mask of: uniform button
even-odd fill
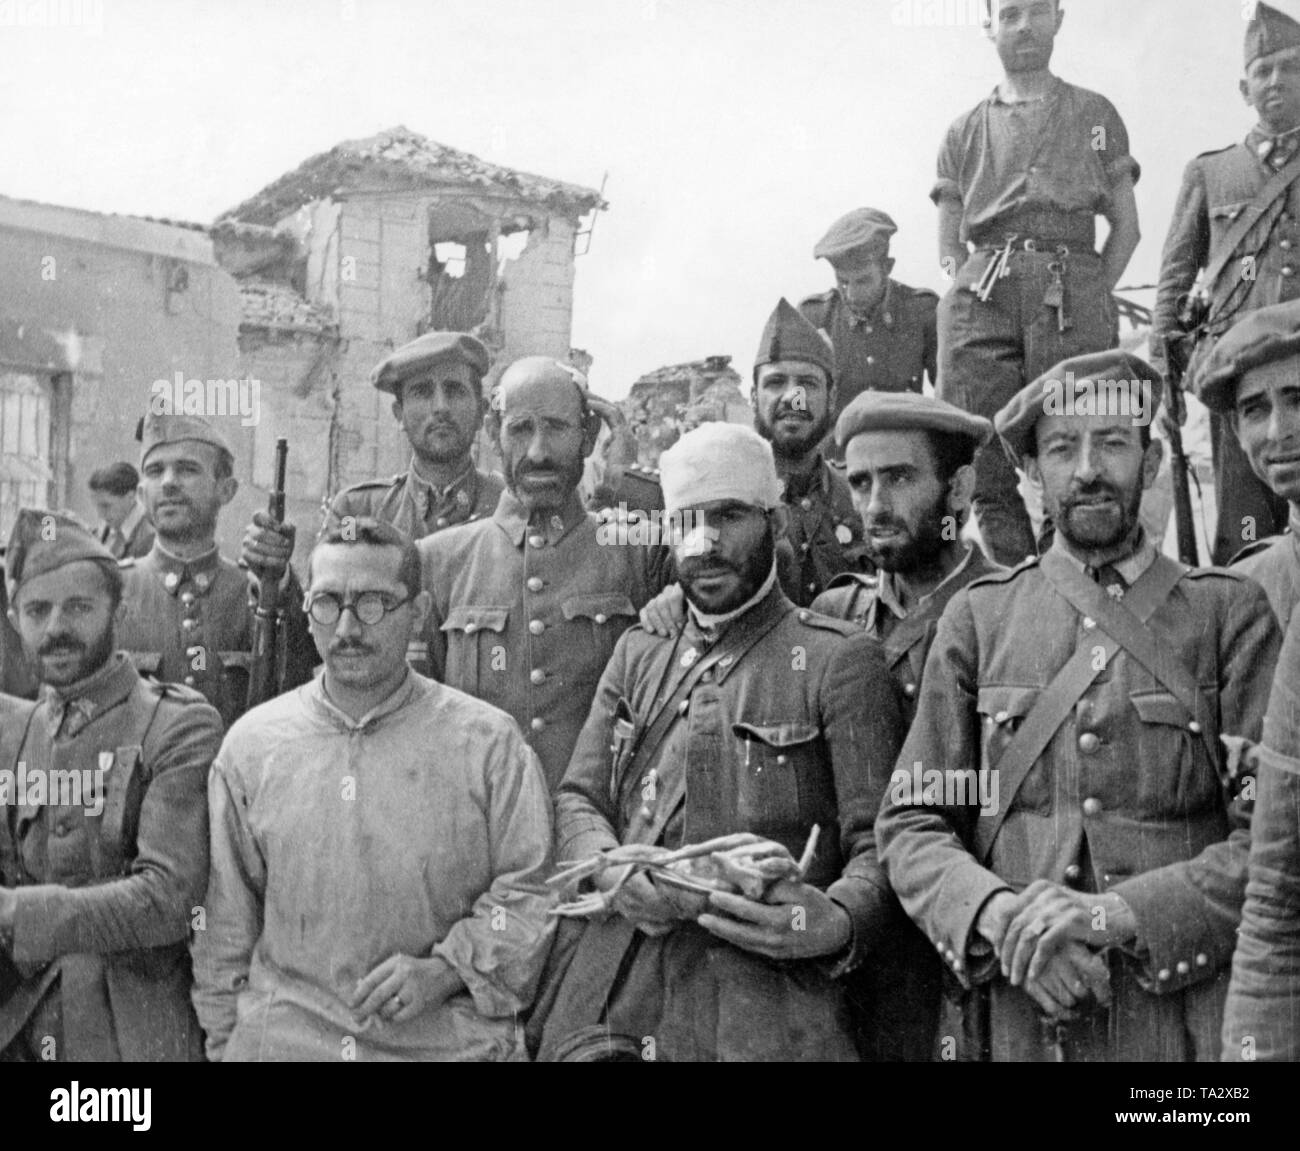
[[[1190,970],[1190,964],[1186,961],[1179,961],[1176,965],[1176,970],[1179,975],[1187,975]]]
[[[808,585],[808,590],[811,592],[815,592],[817,587],[816,582],[810,582]]]
[[[1292,242],[1288,239],[1282,239],[1279,244],[1279,247],[1284,250],[1289,250],[1292,246]]]
[[[678,706],[677,711],[679,715],[684,715],[688,712],[690,704],[689,699],[682,701]]]
[[[906,696],[911,697],[916,694],[917,688],[915,684],[909,683],[904,685],[903,691]]]
[[[180,602],[187,608],[191,608],[196,601],[196,598],[193,592],[187,590],[180,595]]]
[[[540,548],[544,546],[545,542],[545,538],[539,534],[534,534],[529,537],[528,540],[529,545],[535,548]]]
[[[1004,710],[996,713],[994,717],[994,722],[998,724],[1005,723],[1009,717],[1009,713]]]
[[[1196,721],[1194,720],[1188,723],[1188,730],[1193,734],[1200,734],[1202,729],[1201,725]]]
[[[543,580],[539,577],[534,576],[528,578],[526,582],[527,589],[531,592],[538,592],[542,590],[544,585]]]
[[[1198,967],[1204,967],[1208,965],[1208,956],[1203,953],[1198,953],[1195,958],[1195,962]]]
[[[534,668],[530,673],[530,679],[533,684],[542,684],[546,678],[545,672],[539,668]]]
[[[180,578],[177,573],[171,572],[164,577],[164,585],[169,591],[174,589],[180,584]]]
[[[603,613],[597,613],[594,617],[595,624],[601,625],[607,622],[607,616]]]
[[[812,509],[812,503],[810,499],[805,498],[800,501],[800,507],[806,511]]]
[[[183,681],[186,686],[194,686],[195,682],[195,677],[192,675],[187,675]]]
[[[874,330],[874,325],[866,325],[863,330],[866,335],[872,335]]]
[[[875,359],[873,355],[868,355],[866,358],[867,365],[874,365]]]
[[[1291,266],[1287,265],[1281,268],[1280,271],[1281,275],[1288,278],[1294,274],[1294,270]]]
[[[535,619],[528,624],[530,633],[534,635],[541,635],[545,630],[545,625],[543,621]]]
[[[787,757],[783,754],[778,754],[776,758],[776,763],[779,765],[784,765],[787,761]]]
[[[1082,621],[1082,625],[1085,630],[1093,630],[1096,626],[1096,621],[1091,617],[1087,617],[1085,616]]]
[[[810,612],[805,609],[801,609],[798,614],[799,622],[806,622],[810,617]]]
[[[531,721],[530,725],[533,731],[540,732],[544,731],[546,727],[546,721],[540,717],[534,717]]]
[[[1100,745],[1100,739],[1094,732],[1085,732],[1078,738],[1078,745],[1081,751],[1087,754],[1090,754],[1096,751]]]
[[[723,668],[729,667],[734,661],[734,655],[728,654],[721,657],[718,661],[718,665]]]
[[[1102,805],[1100,801],[1094,797],[1088,797],[1083,801],[1082,809],[1084,814],[1090,816],[1096,816],[1100,814],[1102,810]]]
[[[477,629],[477,625],[472,622],[468,622],[465,626],[465,632],[468,634],[472,633]]]
[[[810,544],[806,542],[801,544],[801,551],[806,554],[810,549]]]
[[[69,828],[66,823],[57,823],[55,828],[56,836],[63,837],[68,834]]]
[[[196,622],[193,618],[186,617],[181,620],[181,628],[186,631],[191,631],[195,626]]]
[[[1071,864],[1065,869],[1064,876],[1067,883],[1074,884],[1080,879],[1081,873],[1081,868],[1076,864]]]
[[[1159,981],[1167,981],[1171,978],[1171,973],[1169,969],[1161,969],[1158,973],[1157,977]]]
[[[447,524],[447,519],[444,517],[439,517],[436,521],[436,527],[441,528],[445,527]]]

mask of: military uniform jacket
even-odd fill
[[[865,390],[921,392],[925,377],[935,383],[937,348],[936,322],[937,294],[927,289],[916,289],[889,279],[884,298],[872,316],[859,321],[845,305],[837,288],[805,299],[798,305],[801,314],[830,337],[834,351],[834,375],[837,391],[836,416],[858,395]]]
[[[245,711],[253,633],[253,618],[246,574],[214,549],[188,562],[174,557],[157,542],[147,557],[120,561],[127,614],[117,632],[118,645],[128,650],[140,673],[197,689],[219,711],[227,727]],[[280,681],[282,691],[309,681],[318,656],[300,607],[303,592],[291,570],[288,588],[280,597],[285,609],[281,637]]]
[[[879,933],[894,903],[876,859],[873,824],[904,728],[878,643],[852,626],[794,607],[777,586],[753,608],[723,628],[711,643],[691,618],[677,640],[653,636],[636,627],[623,635],[605,672],[557,797],[557,858],[574,860],[621,843],[663,843],[670,847],[746,830],[780,841],[798,858],[814,824],[822,830],[808,878],[848,911],[854,925],[850,951],[841,960],[773,963],[724,943],[687,923],[660,941],[645,941],[625,986],[631,999],[643,980],[654,989],[646,999],[664,999],[664,1018],[656,1025],[670,1058],[833,1058],[847,1043],[835,1024],[835,992],[828,976],[849,971],[880,943]],[[637,748],[661,703],[672,699],[695,663],[712,652],[718,659],[691,688],[661,743],[640,755]],[[719,981],[720,1004],[689,989],[695,975]],[[707,1000],[717,1019],[692,1019]],[[547,1026],[562,1033],[567,1026],[556,1018]]]
[[[18,898],[11,957],[23,980],[0,1004],[0,1051],[30,1022],[47,1018],[46,995],[60,996],[63,1047],[53,1053],[63,1060],[189,1060],[201,1056],[201,1035],[190,1004],[191,971],[187,946],[193,911],[204,897],[208,864],[207,774],[222,739],[220,717],[195,691],[141,679],[122,651],[66,699],[47,689],[39,704],[0,696],[0,765],[15,793],[0,809],[0,883],[15,888]],[[81,792],[51,796],[54,771],[75,773]],[[37,770],[48,782],[41,795],[32,788]]]
[[[931,594],[924,597],[907,616],[899,617],[880,595],[881,580],[890,578],[886,572],[871,576],[848,572],[833,580],[829,589],[815,600],[811,610],[857,623],[882,642],[889,669],[904,700],[903,706],[907,722],[912,720],[924,664],[942,613],[956,592],[974,581],[1002,570],[1000,566],[987,559],[981,548],[973,543],[962,562]]]
[[[621,633],[635,622],[639,609],[666,585],[669,559],[666,547],[620,543],[599,534],[598,518],[584,510],[576,491],[561,512],[542,525],[530,525],[523,504],[506,491],[491,518],[444,531],[419,541],[425,585],[433,600],[426,631],[428,666],[433,678],[496,705],[513,716],[538,755],[552,791],[562,777],[600,676]]]
[[[478,471],[471,464],[461,476],[444,490],[438,489],[418,475],[413,464],[407,471],[388,480],[374,480],[351,486],[338,493],[330,503],[329,511],[332,516],[372,517],[391,524],[416,540],[447,527],[491,516],[505,484],[498,475]]]
[[[1218,748],[1220,733],[1258,740],[1279,645],[1276,624],[1258,585],[1221,568],[1186,571],[1146,624],[1162,650],[1179,659],[1199,687],[1201,731],[1175,696],[1123,648],[1117,652],[1084,693],[1015,793],[997,796],[1006,817],[984,863],[970,852],[980,808],[957,796],[890,792],[877,825],[884,867],[904,907],[965,984],[970,985],[977,914],[995,892],[1045,879],[1086,891],[1116,892],[1133,908],[1139,929],[1133,956],[1112,956],[1111,1034],[1102,1030],[1086,1059],[1217,1059],[1222,1006],[1245,886],[1249,815],[1238,800],[1226,805],[1218,765],[1209,761],[1206,744]],[[1080,646],[1099,643],[1095,621],[1077,612],[1032,561],[976,582],[957,594],[942,617],[925,667],[915,721],[898,760],[899,772],[992,768],[1044,689]],[[995,1060],[1044,1059],[1033,1001],[997,977],[991,985],[991,1035]],[[985,971],[974,970],[976,980],[995,977],[995,957]]]
[[[1258,583],[1264,590],[1280,626],[1281,634],[1286,635],[1296,604],[1300,599],[1300,537],[1296,535],[1295,512],[1288,532],[1258,542],[1242,550],[1232,561],[1233,569]]]
[[[1253,133],[1245,142],[1198,156],[1187,165],[1164,246],[1152,332],[1153,339],[1178,331],[1179,310],[1199,271],[1216,258],[1223,239],[1274,172],[1258,157],[1254,144],[1262,138]],[[1243,240],[1236,257],[1250,264],[1228,265],[1218,279],[1211,302],[1210,334],[1218,336],[1246,312],[1296,298],[1300,293],[1300,258],[1300,189],[1298,180],[1272,204]]]
[[[786,537],[793,550],[798,577],[797,594],[787,588],[797,606],[808,606],[841,572],[870,570],[870,562],[867,556],[861,520],[853,506],[850,488],[845,477],[822,458],[809,477],[790,478],[787,482],[783,500],[789,512]]]

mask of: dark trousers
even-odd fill
[[[981,301],[972,290],[997,254],[981,249],[968,258],[938,308],[938,395],[946,401],[990,419],[1028,383],[1063,359],[1115,347],[1118,341],[1117,313],[1103,279],[1100,256],[1092,252],[1072,252],[1061,261],[1067,329],[1061,332],[1058,311],[1043,302],[1054,277],[1050,265],[1059,258],[1053,251],[1014,251],[1007,265],[1008,274],[998,279],[987,301]],[[996,438],[977,454],[974,509],[985,546],[997,562],[1010,567],[1037,553],[1030,518],[1019,495],[1015,470]]]
[[[1217,518],[1211,563],[1221,566],[1227,565],[1236,553],[1251,543],[1281,532],[1287,527],[1289,512],[1288,502],[1277,496],[1254,473],[1238,441],[1229,418],[1211,412],[1211,443],[1217,505]]]

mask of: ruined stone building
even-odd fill
[[[300,527],[300,549],[310,544],[323,498],[349,483],[404,471],[410,452],[385,396],[369,387],[370,369],[391,349],[428,330],[474,330],[494,352],[494,376],[520,354],[569,355],[576,251],[584,246],[591,217],[604,206],[600,192],[495,165],[399,128],[313,156],[207,226],[108,215],[0,198],[0,434],[0,532],[6,533],[19,502],[68,506],[92,518],[85,481],[93,470],[116,459],[136,460],[135,429],[157,380],[260,380],[258,417],[248,422],[235,413],[217,422],[234,447],[241,493],[222,518],[221,549],[233,556],[250,512],[265,505],[276,436],[289,438],[288,514]]]

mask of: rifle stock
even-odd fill
[[[279,673],[280,579],[270,580],[264,577],[259,580],[259,590],[253,625],[253,638],[250,664],[247,705],[250,709],[278,695]],[[276,443],[274,482],[268,501],[268,514],[278,523],[282,523],[285,515],[285,493],[288,446],[286,437],[279,437]]]
[[[1199,566],[1199,556],[1191,505],[1189,467],[1182,440],[1181,427],[1185,414],[1182,385],[1190,354],[1189,348],[1190,338],[1187,334],[1165,336],[1166,391],[1165,402],[1169,417],[1165,424],[1171,457],[1171,472],[1179,561],[1193,567]]]

